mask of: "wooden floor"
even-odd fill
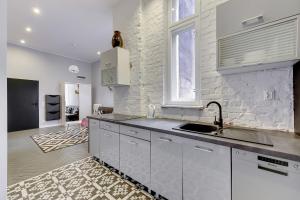
[[[66,128],[61,126],[59,127],[55,127],[39,129],[35,129],[23,131],[15,132],[8,133],[8,185],[10,185],[47,172],[78,160],[80,160],[89,156],[88,151],[88,145],[87,143],[76,145],[48,153],[44,153],[35,143],[30,136],[37,134],[63,130]]]

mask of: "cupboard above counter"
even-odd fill
[[[128,50],[118,47],[115,48],[110,50],[102,53],[101,56],[101,69],[102,85],[105,86],[126,86],[130,85],[130,69],[129,52]]]
[[[271,0],[255,0],[251,1],[245,0],[231,0],[217,6],[217,29],[218,51],[218,70],[223,73],[231,73],[269,69],[283,67],[290,67],[300,59],[299,51],[300,47],[299,38],[299,27],[300,1],[296,0],[277,1]]]

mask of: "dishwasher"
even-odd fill
[[[233,149],[232,152],[232,200],[295,200],[300,199],[300,162],[296,162],[279,158],[259,154],[241,150]]]

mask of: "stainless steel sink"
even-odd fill
[[[179,126],[172,129],[176,130],[204,135],[208,135],[216,137],[225,138],[240,141],[247,142],[264,145],[271,146],[273,146],[272,142],[268,136],[264,134],[261,134],[259,130],[253,130],[237,128],[224,129],[220,130],[216,126],[203,124],[191,123],[188,123],[180,125]]]
[[[177,130],[186,131],[195,133],[204,134],[209,134],[213,135],[217,134],[218,128],[216,126],[201,124],[191,123],[188,123],[181,125],[173,129]]]

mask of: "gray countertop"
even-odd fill
[[[90,116],[87,118],[117,123],[117,124],[131,126],[133,127],[147,129],[153,131],[161,132],[190,139],[213,143],[239,149],[282,158],[296,161],[300,161],[300,137],[292,133],[283,132],[279,131],[263,130],[255,129],[255,130],[240,128],[232,128],[224,129],[224,132],[230,134],[243,134],[246,132],[258,133],[262,135],[266,135],[270,139],[274,146],[273,147],[264,145],[257,144],[235,140],[212,136],[193,133],[182,131],[172,129],[178,126],[186,122],[186,121],[166,119],[152,119],[138,118],[137,116],[133,116],[110,114],[112,115],[104,115],[100,117],[96,116]]]
[[[129,115],[117,114],[104,114],[102,115],[96,115],[88,116],[88,118],[96,119],[100,120],[113,122],[122,121],[133,119],[142,118],[138,116]]]

